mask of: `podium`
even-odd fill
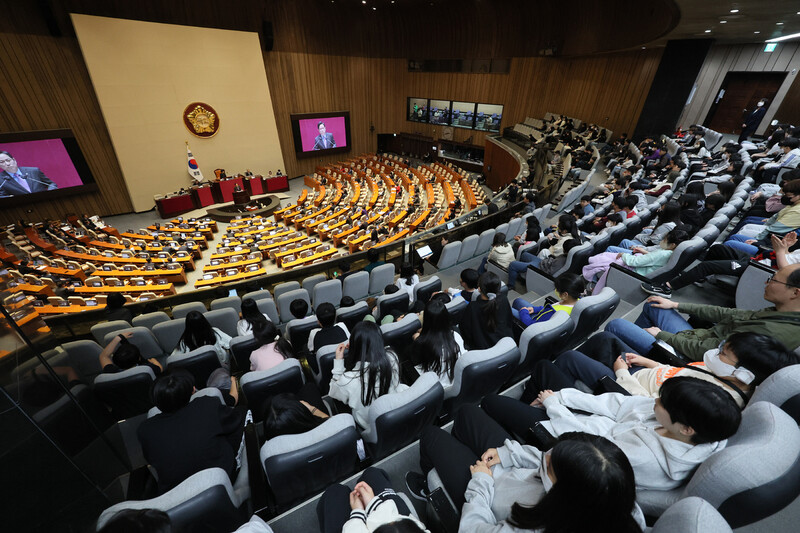
[[[241,205],[246,204],[250,202],[250,193],[245,190],[239,191],[233,191],[232,195],[233,203],[237,205]]]

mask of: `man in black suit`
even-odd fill
[[[332,148],[336,147],[336,143],[332,134],[330,133],[326,133],[326,128],[325,123],[320,121],[318,125],[319,136],[315,137],[315,142],[313,150],[320,150]]]
[[[57,189],[59,187],[51,180],[37,167],[19,167],[14,157],[8,151],[0,151],[0,197],[15,196],[38,192]]]
[[[738,140],[739,144],[754,134],[760,123],[766,113],[766,109],[769,103],[769,99],[763,98],[757,104],[756,109],[749,114],[742,125],[742,131]]]

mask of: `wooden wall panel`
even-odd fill
[[[0,33],[0,110],[0,132],[59,129],[72,129],[99,186],[98,192],[69,196],[51,202],[26,204],[0,210],[0,223],[7,224],[22,218],[33,221],[49,218],[62,218],[68,212],[99,214],[103,215],[130,212],[132,208],[117,160],[86,68],[76,40],[40,34]]]
[[[634,130],[661,57],[661,48],[578,58],[514,58],[509,74],[409,73],[404,59],[352,57],[304,54],[285,52],[264,52],[264,58],[284,157],[290,177],[312,172],[316,166],[345,159],[344,154],[301,160],[295,158],[289,114],[347,110],[351,111],[352,155],[376,150],[377,133],[410,132],[440,138],[442,127],[409,122],[405,118],[406,97],[413,96],[504,104],[503,127],[522,121],[526,116],[541,117],[548,111],[562,113],[607,127],[617,134]],[[483,145],[486,133],[455,128],[453,139],[464,142],[471,136],[474,144]]]

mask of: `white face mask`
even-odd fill
[[[757,107],[761,107],[765,104],[762,102],[758,102],[757,105]]]
[[[539,473],[545,492],[548,492],[552,489],[553,483],[547,471],[547,454],[543,454],[540,468]]]
[[[726,363],[721,360],[719,354],[719,348],[706,351],[703,357],[703,361],[708,370],[719,377],[734,377],[748,386],[755,378],[754,374],[745,368],[741,367],[736,367]]]

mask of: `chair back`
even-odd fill
[[[475,255],[481,255],[488,252],[491,247],[496,231],[490,228],[484,231],[479,235],[479,239],[476,248]]]
[[[152,327],[152,332],[165,354],[170,354],[177,346],[185,330],[185,318],[180,318],[157,324]]]
[[[276,285],[273,289],[273,296],[276,301],[280,296],[285,293],[296,290],[301,288],[300,282],[296,281],[289,281]]]
[[[369,313],[369,306],[366,301],[359,301],[354,305],[349,307],[337,308],[336,317],[337,322],[343,322],[347,327],[350,332],[358,322],[362,321],[365,316]]]
[[[477,404],[484,396],[495,393],[510,379],[519,362],[519,351],[512,337],[505,337],[491,348],[483,350],[471,350],[461,355],[456,362],[453,384],[445,393],[445,411],[452,414],[461,404]]]
[[[131,326],[127,321],[121,320],[115,320],[113,321],[105,322],[93,325],[90,329],[90,332],[97,342],[105,346],[105,338],[111,333],[124,331],[131,328]]]
[[[230,307],[223,307],[221,308],[205,312],[204,315],[212,327],[216,327],[228,335],[232,337],[237,335],[237,327],[239,319],[239,316],[236,310]]]
[[[320,327],[316,317],[312,315],[304,318],[291,320],[286,326],[286,330],[295,353],[307,351],[308,347],[308,339],[311,331]]]
[[[219,309],[228,308],[235,310],[237,314],[241,312],[241,298],[238,296],[230,296],[221,298],[211,301],[209,308],[212,311]]]
[[[762,401],[770,403],[779,407],[793,418],[796,423],[800,424],[800,364],[796,364],[782,369],[774,373],[761,383],[756,389],[751,399],[751,403]]]
[[[571,320],[570,315],[563,311],[557,311],[554,315],[547,321],[532,324],[525,329],[520,337],[519,346],[521,355],[520,362],[520,372],[530,371],[537,360],[544,359],[552,360],[559,354],[569,341],[570,335],[575,327],[575,323]]]
[[[436,266],[440,270],[449,268],[455,265],[459,258],[462,244],[461,241],[448,242],[443,248]]]
[[[256,421],[262,421],[268,404],[271,398],[280,393],[296,393],[301,389],[305,382],[301,365],[298,359],[286,359],[274,367],[267,370],[246,372],[240,379],[240,385],[247,402],[248,407],[252,412]]]
[[[309,305],[309,309],[311,309],[311,302],[308,292],[304,289],[297,289],[285,292],[276,297],[278,311],[282,322],[287,323],[295,318],[290,311],[291,302],[297,299],[302,299]]]
[[[470,259],[476,255],[476,250],[479,238],[478,235],[471,234],[461,241],[461,245],[457,261],[459,263],[466,261]]]
[[[147,412],[153,406],[150,392],[155,376],[153,371],[149,366],[141,365],[116,373],[105,373],[97,375],[94,381],[93,390],[98,399],[111,409],[111,413],[115,420],[121,420],[133,417]]]
[[[697,497],[690,497],[681,500],[674,504],[661,515],[655,523],[649,533],[672,533],[676,532],[689,533],[732,533],[731,527],[713,506],[701,498]]]
[[[382,320],[386,315],[391,314],[396,317],[406,313],[408,311],[410,300],[407,292],[402,290],[391,294],[378,296],[377,303],[379,311],[379,320]]]
[[[421,322],[419,316],[414,313],[408,313],[399,321],[381,325],[380,327],[385,346],[390,346],[400,353],[404,351],[409,346],[413,340],[413,336],[421,327]]]
[[[610,287],[604,287],[599,294],[580,298],[571,312],[570,317],[575,326],[570,336],[568,343],[564,346],[565,350],[577,346],[595,332],[600,330],[600,326],[606,321],[617,308],[620,302],[620,296]]]
[[[428,279],[420,282],[413,288],[414,297],[415,301],[420,302],[424,304],[428,302],[433,294],[442,290],[442,283],[438,276],[433,275]]]
[[[248,372],[250,369],[250,356],[253,351],[260,347],[260,343],[255,339],[252,333],[235,337],[230,341],[230,350],[233,361],[238,372]]]
[[[315,311],[322,303],[330,303],[336,307],[338,307],[343,295],[343,291],[342,282],[338,279],[331,279],[333,280],[322,281],[315,284],[312,291],[313,297],[312,299]]]
[[[390,263],[374,267],[370,273],[369,294],[373,294],[382,293],[386,286],[394,282],[395,268],[394,264]]]
[[[221,367],[218,355],[213,346],[203,346],[184,354],[178,354],[170,355],[167,359],[167,368],[174,367],[186,368],[194,377],[195,381],[195,387],[199,389],[206,387],[209,376],[217,369]]]
[[[205,306],[202,302],[197,302],[195,301],[177,305],[172,308],[172,315],[173,319],[185,318],[188,313],[192,311],[197,311],[204,314],[207,310]]]
[[[369,293],[370,273],[365,271],[361,271],[348,275],[342,283],[342,296],[349,296],[356,301],[362,300],[367,297]]]
[[[131,324],[136,327],[145,327],[152,330],[155,325],[160,323],[169,321],[170,319],[166,313],[162,311],[153,312],[144,314],[134,317]]]
[[[103,345],[107,346],[116,335],[129,332],[134,335],[127,340],[138,348],[142,357],[146,359],[153,358],[158,358],[164,356],[164,351],[151,331],[144,327],[131,327],[122,331],[112,332],[108,333],[104,339]]]

